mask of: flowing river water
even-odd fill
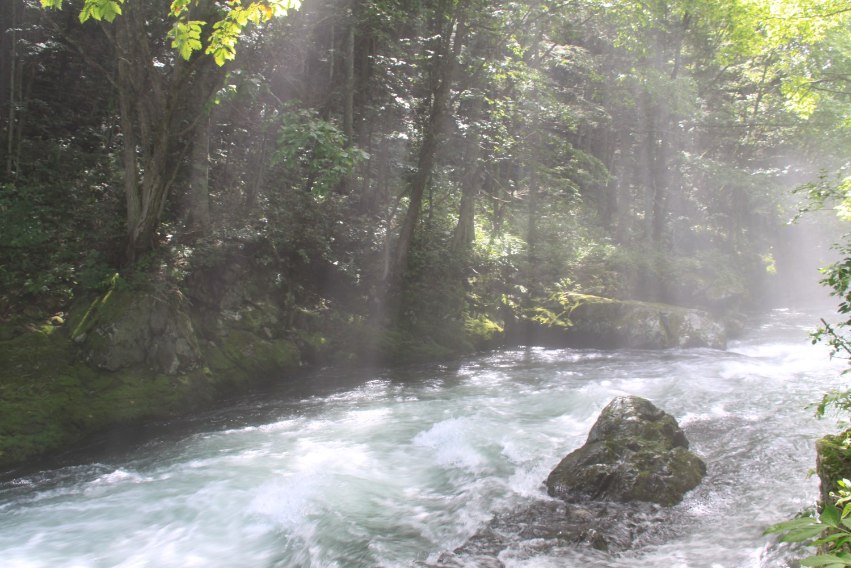
[[[824,347],[809,344],[806,332],[818,321],[815,315],[777,309],[724,351],[701,349],[663,351],[542,349],[503,350],[470,358],[454,364],[374,371],[326,372],[302,380],[301,386],[269,390],[189,422],[162,428],[124,448],[99,451],[68,465],[0,482],[0,567],[409,567],[435,562],[441,553],[460,546],[495,515],[507,515],[547,496],[541,482],[564,455],[582,444],[598,413],[615,395],[643,395],[677,418],[696,452],[709,466],[705,481],[671,512],[657,539],[624,553],[609,555],[584,546],[551,546],[509,535],[510,546],[497,555],[507,567],[781,567],[795,555],[762,536],[763,528],[815,503],[818,481],[806,475],[813,465],[815,438],[836,428],[831,419],[817,421],[808,405],[838,383],[842,364],[830,360]]]

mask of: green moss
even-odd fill
[[[248,332],[231,332],[226,346],[211,346],[207,351],[207,366],[182,375],[170,376],[142,369],[128,369],[111,373],[94,369],[78,361],[75,344],[55,328],[40,328],[7,341],[0,341],[0,468],[15,465],[45,453],[59,451],[81,441],[84,437],[117,425],[186,413],[207,404],[232,390],[234,383],[262,377],[262,373],[295,368],[299,363],[299,351],[295,344],[285,339],[264,340]]]
[[[241,329],[231,329],[216,346],[212,347],[208,352],[209,367],[213,370],[218,372],[236,370],[252,374],[267,373],[296,368],[300,365],[300,351],[294,343],[285,339],[264,339],[251,332]]]
[[[816,470],[821,482],[821,497],[823,502],[829,502],[830,494],[838,490],[837,482],[842,479],[851,479],[851,428],[837,435],[827,435],[816,442],[817,463]]]

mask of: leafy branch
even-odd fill
[[[223,4],[221,18],[214,22],[205,47],[202,37],[202,30],[210,22],[189,19],[191,8],[199,3],[199,0],[172,0],[168,10],[168,16],[175,21],[168,35],[172,40],[172,45],[184,60],[188,60],[197,52],[212,55],[217,65],[221,66],[236,57],[236,46],[245,27],[250,23],[259,24],[287,14],[289,10],[296,10],[300,8],[301,0],[270,0],[245,2],[241,0],[226,0]],[[126,0],[85,0],[79,15],[80,22],[91,20],[112,22],[122,14],[122,6]],[[62,9],[64,0],[40,0],[41,6],[46,9]]]
[[[810,567],[842,568],[851,566],[851,496],[851,481],[844,479],[838,481],[839,488],[836,504],[825,505],[819,516],[803,516],[773,525],[766,529],[765,534],[782,534],[780,541],[788,543],[805,543],[810,546],[818,547],[823,553],[812,555],[801,561],[801,566]]]

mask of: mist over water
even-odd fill
[[[267,394],[207,415],[207,426],[184,435],[156,437],[130,452],[9,480],[0,485],[0,556],[3,567],[210,566],[348,567],[407,566],[435,560],[440,553],[460,546],[496,514],[505,514],[547,497],[542,482],[561,457],[582,444],[597,415],[614,395],[643,395],[679,419],[694,450],[709,465],[706,480],[681,503],[656,538],[629,552],[613,557],[584,547],[542,547],[517,535],[499,559],[509,567],[588,566],[787,567],[786,553],[761,534],[766,525],[785,519],[816,500],[817,480],[806,477],[814,462],[814,439],[834,428],[831,420],[817,421],[808,405],[836,386],[842,363],[830,361],[825,347],[809,345],[806,333],[818,316],[779,309],[724,351],[701,349],[665,351],[505,350],[468,359],[455,366],[432,366],[382,371],[352,379],[339,372],[317,377],[315,392]]]

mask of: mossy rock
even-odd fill
[[[299,349],[288,340],[262,340],[245,331],[233,333],[225,349],[209,350],[205,354],[219,353],[219,359],[211,357],[208,365],[184,373],[168,374],[141,367],[109,371],[89,366],[77,358],[77,345],[57,328],[47,326],[6,341],[0,341],[0,469],[14,466],[35,458],[69,449],[91,435],[114,427],[193,412],[232,392],[235,383],[261,380],[266,373],[299,366]]]
[[[153,292],[142,292],[118,287],[114,287],[94,300],[80,316],[72,318],[72,339],[80,346],[84,359],[93,366],[109,371],[142,368],[168,374],[178,374],[190,371],[199,366],[201,353],[192,321],[185,309],[181,294],[175,291],[164,296]]]
[[[832,503],[834,500],[829,495],[838,491],[839,487],[837,482],[842,479],[851,479],[851,429],[836,435],[827,435],[816,442],[816,472],[820,480],[820,494],[822,503]]]
[[[526,321],[533,327],[539,343],[555,346],[574,346],[581,347],[658,349],[696,347],[726,348],[726,335],[724,326],[707,312],[663,304],[633,301],[624,301],[579,294],[561,294],[547,300],[532,310]]]
[[[617,397],[605,408],[591,430],[585,445],[566,456],[548,476],[546,483],[550,495],[570,500],[584,499],[607,500],[623,502],[642,501],[668,506],[678,503],[685,493],[698,485],[706,472],[705,464],[688,449],[688,441],[674,418],[641,397]]]
[[[382,333],[379,340],[377,356],[379,362],[394,365],[435,361],[450,359],[457,356],[461,352],[465,352],[471,349],[469,345],[464,346],[457,344],[453,346],[444,345],[429,337],[419,337],[404,330],[390,330]]]

